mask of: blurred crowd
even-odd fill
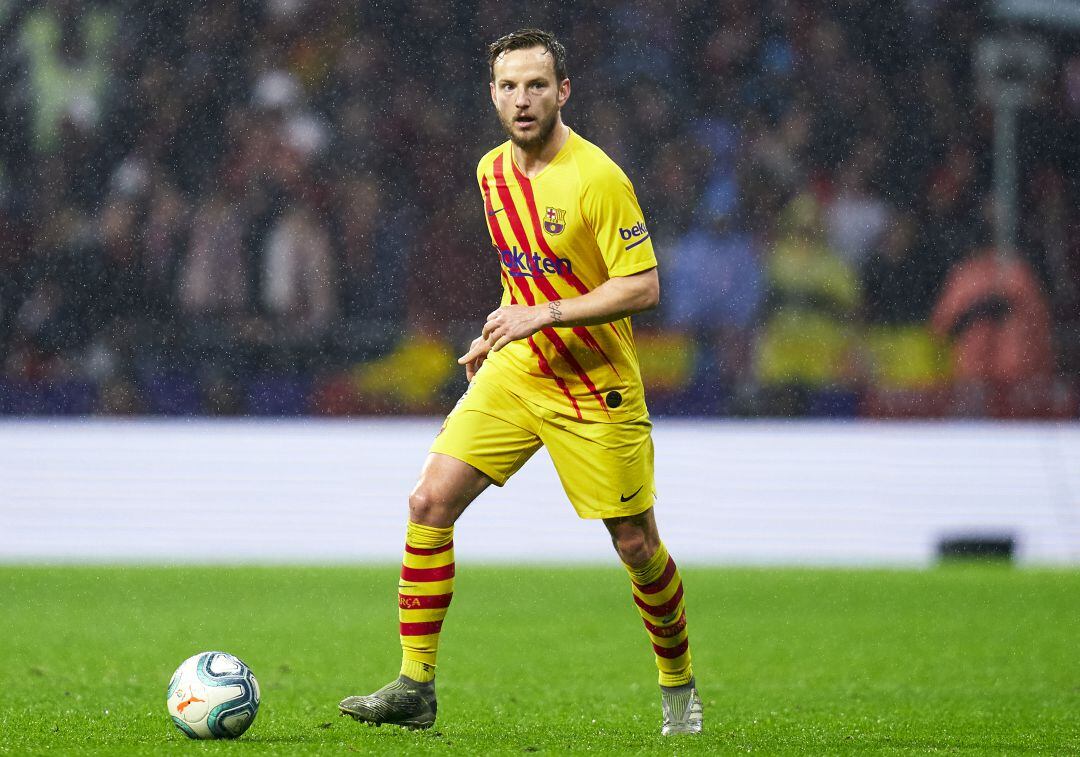
[[[993,111],[977,99],[971,45],[994,26],[981,4],[932,0],[867,3],[856,0],[599,0],[529,3],[529,14],[498,0],[9,1],[0,4],[0,414],[339,414],[444,411],[463,388],[465,378],[454,362],[499,298],[499,276],[490,256],[474,174],[477,158],[502,139],[487,95],[486,43],[525,24],[551,29],[567,44],[573,93],[563,119],[619,162],[635,184],[660,259],[663,304],[634,322],[652,409],[659,413],[740,415],[1075,417],[1080,350],[1080,45],[1053,34],[1054,70],[1020,122],[1020,226],[1017,250],[995,249],[991,219]]]

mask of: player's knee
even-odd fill
[[[633,567],[639,567],[645,564],[655,553],[658,545],[651,542],[646,531],[634,529],[622,531],[613,535],[613,543],[620,558],[624,563]]]
[[[440,527],[446,527],[452,524],[453,520],[450,516],[451,509],[443,498],[436,496],[426,489],[419,487],[410,494],[409,501],[409,516],[411,521],[419,524]]]

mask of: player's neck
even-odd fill
[[[533,178],[551,163],[568,140],[570,130],[560,119],[556,124],[549,138],[544,144],[530,150],[526,150],[513,143],[512,147],[514,161],[520,171],[528,178]]]

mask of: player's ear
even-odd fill
[[[491,81],[489,84],[490,95],[492,103],[497,108],[495,82]]]
[[[570,81],[568,78],[560,82],[558,92],[558,105],[560,108],[564,106],[570,97],[571,86],[570,85]]]

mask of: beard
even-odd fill
[[[500,122],[513,144],[524,150],[530,150],[544,145],[549,139],[555,127],[559,112],[557,108],[542,118],[538,118],[536,122],[536,132],[529,136],[520,136],[514,132],[514,119],[516,115],[504,120],[500,112]]]

